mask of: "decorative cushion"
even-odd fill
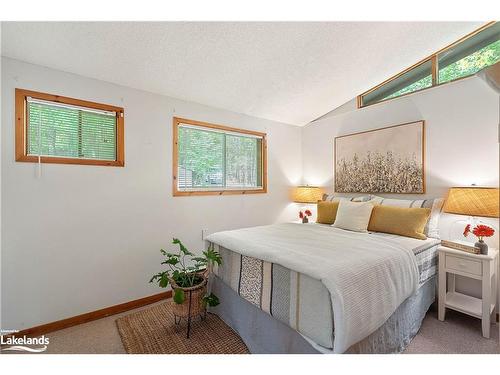
[[[368,226],[368,231],[389,233],[409,237],[420,239],[428,239],[424,232],[425,227],[431,213],[431,208],[406,208],[393,206],[375,205],[373,208]]]
[[[376,196],[372,196],[370,202],[384,206],[391,206],[411,208],[415,207],[420,208],[431,208],[431,213],[424,230],[424,234],[428,237],[439,239],[439,219],[444,200],[443,198],[410,200],[384,198]]]
[[[359,202],[363,202],[368,201],[372,199],[372,195],[360,196],[340,196],[336,194],[323,194],[322,200],[325,201],[346,201]]]
[[[317,204],[317,218],[316,222],[323,224],[328,224],[330,225],[334,223],[336,218],[339,202],[337,201],[330,202],[326,201],[319,201]]]
[[[332,227],[359,232],[366,232],[369,223],[372,210],[374,206],[369,202],[353,202],[342,200],[339,204],[335,221]]]

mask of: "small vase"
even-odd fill
[[[488,245],[482,240],[480,240],[474,244],[474,246],[480,249],[480,254],[485,255],[489,254],[488,253]]]
[[[302,220],[302,223],[308,223],[309,221],[308,222],[308,217],[306,216],[304,216]]]

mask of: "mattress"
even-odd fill
[[[223,260],[222,265],[215,270],[216,275],[242,298],[324,348],[333,348],[334,328],[330,293],[322,282],[309,276],[284,267],[279,264],[269,262],[243,255],[233,250],[219,246],[219,251]],[[388,236],[405,246],[410,246],[417,260],[419,276],[419,287],[436,274],[437,258],[437,247],[441,241],[434,239],[420,240],[388,234],[376,233],[370,233],[369,236]]]

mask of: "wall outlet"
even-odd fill
[[[204,239],[210,234],[208,230],[209,229],[202,229],[202,240],[206,240]]]

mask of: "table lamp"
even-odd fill
[[[482,217],[499,218],[499,188],[480,187],[472,186],[470,187],[453,187],[449,189],[447,198],[443,208],[443,212],[474,217]]]
[[[295,203],[313,204],[322,199],[323,191],[320,187],[315,186],[301,185],[303,186],[298,186],[293,190],[292,199]],[[300,217],[303,223],[307,223],[309,221],[308,218],[309,215],[312,215],[311,210],[305,210],[305,207],[302,207],[300,213]],[[301,211],[304,210],[304,213]]]
[[[468,220],[456,220],[450,227],[449,234],[449,238],[453,237],[453,233],[457,233],[454,229],[458,224],[462,223],[462,227],[460,233],[464,232],[466,225],[470,224],[472,228],[479,224],[484,224],[489,225],[478,220],[477,217],[495,218],[499,218],[499,189],[495,188],[471,186],[469,187],[453,187],[449,189],[448,195],[443,208],[443,212],[453,214],[469,216]],[[479,237],[479,242],[475,242],[475,246],[480,248],[482,253],[487,253],[487,244],[482,241],[482,237]],[[497,231],[499,230],[493,226],[492,227]]]
[[[298,186],[294,189],[293,194],[292,201],[299,203],[317,203],[317,201],[322,199],[323,190],[319,187],[315,186],[301,185],[303,186]]]

